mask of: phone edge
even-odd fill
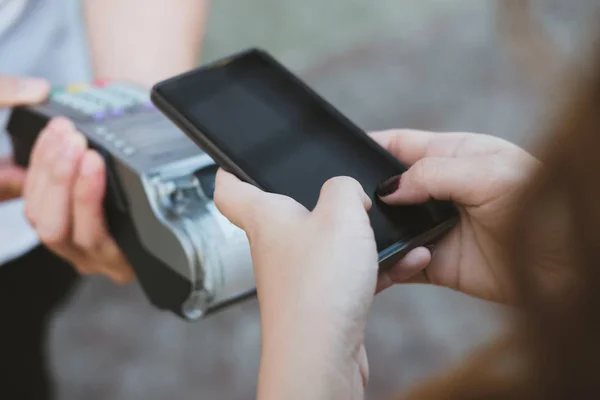
[[[418,247],[432,244],[438,239],[454,228],[460,219],[460,215],[456,214],[453,217],[446,220],[426,231],[404,242],[397,242],[389,246],[385,249],[378,253],[378,260],[383,270],[391,267],[393,263],[405,256],[408,252]]]
[[[151,93],[151,100],[160,111],[172,122],[184,132],[189,139],[193,142],[219,165],[223,169],[235,175],[242,180],[263,189],[266,189],[247,174],[232,160],[204,135],[202,131],[197,128],[186,118],[165,100],[160,95],[153,86]]]
[[[385,149],[376,142],[368,133],[347,117],[331,103],[310,87],[297,75],[264,49],[252,47],[212,62],[166,80],[156,83],[151,90],[151,100],[161,112],[183,131],[191,140],[211,157],[223,169],[235,175],[240,179],[269,192],[269,188],[256,181],[243,171],[241,167],[232,160],[223,152],[183,115],[167,102],[159,93],[159,87],[181,77],[190,75],[200,70],[208,69],[218,64],[238,58],[253,52],[258,52],[275,64],[280,69],[290,77],[330,112],[340,119],[353,134],[362,136],[367,144],[381,155],[404,169],[408,168],[404,165]],[[394,243],[378,253],[378,260],[380,264],[387,264],[403,256],[414,248],[428,244],[443,235],[456,225],[459,219],[459,214],[455,204],[453,203],[454,214],[446,220],[407,241]]]

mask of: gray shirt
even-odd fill
[[[82,21],[80,0],[0,0],[0,74],[9,75],[44,77],[54,85],[87,82],[91,79],[89,60]],[[39,243],[37,237],[24,217],[22,199],[0,203],[0,265],[26,252]],[[9,154],[11,149],[4,130],[7,114],[6,110],[0,110],[0,157]]]

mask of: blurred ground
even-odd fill
[[[495,2],[476,0],[303,0],[254,0],[250,1],[214,0],[204,59],[207,61],[248,46],[261,46],[271,51],[365,129],[371,130],[395,127],[489,132],[530,147],[540,116],[540,96],[527,85],[509,57],[494,21]],[[61,399],[248,399],[254,397],[259,351],[259,315],[254,301],[232,308],[201,323],[187,324],[150,308],[137,285],[120,289],[101,279],[86,279],[54,324],[51,341],[52,354]],[[498,312],[489,305],[441,288],[399,286],[377,297],[370,320],[366,344],[371,366],[370,398],[386,398],[462,357],[472,347],[489,337],[498,327]],[[560,42],[570,46],[577,41],[591,9],[598,8],[595,0],[539,1],[541,14]]]

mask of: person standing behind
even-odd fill
[[[0,397],[24,399],[52,399],[52,386],[47,369],[45,344],[48,323],[54,310],[78,281],[78,274],[104,274],[117,283],[127,283],[135,277],[126,259],[106,230],[102,206],[104,191],[104,163],[97,153],[88,149],[84,138],[67,119],[57,118],[46,127],[34,147],[29,170],[24,170],[12,164],[10,143],[4,131],[0,130],[0,309],[2,320],[0,338]],[[0,123],[4,128],[9,107],[36,103],[45,100],[51,85],[62,85],[101,79],[130,81],[149,87],[157,81],[193,68],[198,62],[209,4],[209,0],[0,0]]]

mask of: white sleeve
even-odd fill
[[[7,262],[24,254],[40,243],[36,233],[26,220],[24,216],[24,202],[20,199],[0,203],[0,267]]]

